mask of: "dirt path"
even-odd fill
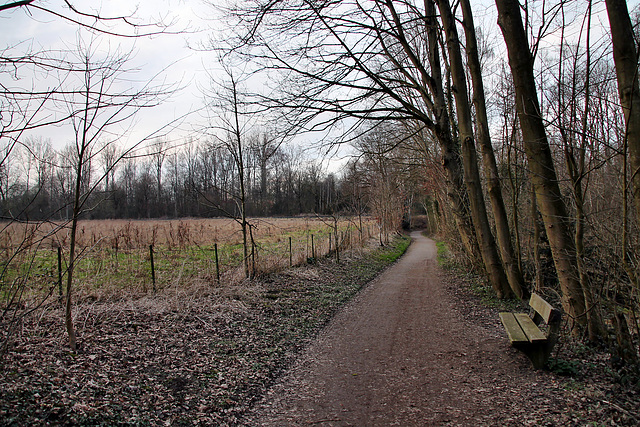
[[[247,425],[321,425],[334,426],[402,425],[522,425],[538,423],[544,418],[556,424],[560,410],[566,409],[562,391],[555,385],[552,374],[532,371],[526,359],[510,348],[497,328],[478,325],[464,318],[455,308],[454,300],[442,279],[435,261],[435,243],[415,232],[411,235],[415,241],[400,261],[364,289],[353,302],[338,314],[292,368],[254,409],[247,420]]]

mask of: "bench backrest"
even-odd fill
[[[537,313],[546,324],[554,323],[560,321],[561,317],[561,312],[555,308],[550,304],[538,295],[534,293],[532,293],[529,304]]]

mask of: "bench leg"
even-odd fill
[[[532,362],[534,369],[542,369],[545,365],[549,357],[550,353],[546,344],[546,343],[537,344],[525,343],[521,344],[514,344],[514,348],[515,347],[523,352],[529,359]]]

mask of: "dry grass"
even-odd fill
[[[179,220],[86,220],[79,223],[77,240],[80,256],[75,272],[74,291],[79,301],[138,299],[155,289],[151,277],[149,246],[153,244],[156,291],[168,294],[191,292],[204,287],[218,287],[230,290],[244,280],[241,229],[238,223],[230,219],[183,219]],[[70,231],[66,223],[24,224],[12,223],[0,227],[0,267],[6,267],[0,274],[0,291],[7,290],[10,283],[23,283],[22,301],[41,300],[43,295],[56,296],[58,279],[57,248],[62,248],[62,271],[66,271],[66,258]],[[249,259],[251,274],[256,276],[314,260],[335,251],[336,241],[332,221],[325,218],[302,217],[298,218],[267,218],[251,219],[255,248]],[[344,219],[338,222],[340,250],[359,247],[367,240],[375,228],[372,220],[366,219],[361,234],[352,221]],[[214,245],[218,248],[219,269],[216,268]],[[3,307],[9,302],[3,297]]]
[[[188,218],[176,220],[85,220],[79,221],[77,243],[81,247],[132,249],[142,249],[149,245],[169,247],[208,246],[219,243],[236,245],[242,243],[241,225],[232,219],[221,218],[203,219]],[[70,224],[62,222],[49,222],[47,223],[8,223],[0,224],[0,250],[6,252],[16,248],[24,242],[28,245],[36,244],[42,248],[66,247],[69,243],[70,233]],[[302,232],[309,233],[329,228],[331,219],[315,217],[298,217],[296,218],[256,218],[250,219],[253,229],[254,238],[261,242],[277,242],[289,234]],[[341,219],[338,228],[343,229],[354,223],[347,219]],[[366,226],[372,226],[372,220],[366,219]]]

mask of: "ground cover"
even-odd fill
[[[519,420],[521,426],[526,418],[531,422],[526,425],[563,425],[588,426],[640,425],[640,376],[639,367],[629,366],[621,366],[605,346],[589,345],[582,340],[572,337],[565,323],[561,336],[544,371],[555,374],[552,380],[562,398],[571,403],[562,412],[554,413],[548,409],[552,407],[553,396],[549,396],[549,408],[538,408],[540,415],[532,417],[529,407],[524,400]],[[491,333],[506,339],[504,329],[499,319],[498,312],[505,311],[528,312],[528,304],[517,299],[503,300],[497,299],[489,284],[466,269],[462,269],[448,250],[446,244],[438,242],[438,262],[444,270],[440,276],[447,285],[448,291],[455,299],[455,307],[465,319],[474,324],[480,325]],[[614,339],[613,332],[610,339]]]
[[[241,281],[219,286],[197,281],[164,288],[156,294],[132,298],[128,294],[82,300],[74,310],[80,345],[77,355],[67,352],[60,307],[53,303],[23,318],[18,334],[1,362],[0,385],[0,425],[204,425],[235,424],[251,404],[292,360],[294,356],[345,301],[404,251],[409,243],[405,237],[384,248],[354,250],[338,264],[334,258],[325,258],[252,281]]]

